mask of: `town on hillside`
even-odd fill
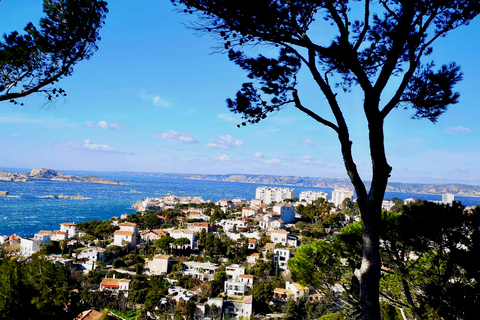
[[[302,191],[296,199],[292,188],[257,187],[255,199],[222,199],[214,204],[199,197],[180,197],[170,194],[161,198],[147,198],[135,204],[136,214],[124,214],[106,221],[69,222],[61,223],[58,230],[39,230],[32,239],[14,235],[0,236],[2,268],[10,261],[15,261],[20,271],[23,266],[50,263],[75,280],[64,281],[68,291],[58,297],[58,319],[99,319],[108,313],[107,317],[127,319],[298,319],[318,319],[322,316],[331,315],[331,319],[341,319],[352,306],[347,298],[352,293],[346,282],[351,257],[339,257],[338,263],[344,270],[328,287],[313,278],[299,276],[299,269],[306,270],[315,263],[315,257],[306,255],[304,248],[321,243],[328,245],[349,226],[357,225],[360,218],[352,190],[343,188],[333,190],[332,195],[319,191]],[[418,201],[415,199],[383,201],[384,212],[400,212],[403,206]],[[445,193],[439,206],[455,206],[453,195]],[[301,266],[306,257],[310,266]],[[30,268],[21,272],[36,272]],[[2,312],[21,312],[12,309]]]

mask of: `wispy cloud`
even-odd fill
[[[85,141],[65,143],[60,143],[56,145],[56,148],[60,150],[69,151],[74,150],[79,151],[83,151],[99,153],[106,153],[127,154],[135,154],[131,151],[127,151],[115,148],[110,146],[106,144],[96,144],[91,142],[93,141],[86,139]]]
[[[219,119],[224,120],[228,122],[239,121],[234,116],[227,114],[218,114],[217,117]]]
[[[159,96],[154,96],[156,97],[153,97],[152,101],[155,106],[167,107],[171,107],[171,103],[168,101],[163,99]]]
[[[312,145],[317,145],[317,143],[309,139],[303,139],[299,142],[303,145],[309,145],[314,146]]]
[[[10,137],[15,138],[19,137],[19,134],[17,133],[12,133],[11,132]]]
[[[217,158],[213,158],[215,159],[223,162],[227,161],[231,161],[230,160],[229,156],[224,154],[224,155],[221,156]]]
[[[140,97],[142,100],[151,101],[152,104],[156,106],[163,107],[171,107],[172,105],[173,104],[169,101],[163,98],[159,95],[149,94],[147,94],[145,90],[140,93]]]
[[[24,117],[20,115],[13,115],[9,116],[0,117],[0,123],[17,124],[26,125],[35,124],[44,125],[52,127],[74,127],[79,124],[72,123],[65,119],[47,118],[38,118],[40,119]]]
[[[151,135],[152,138],[161,139],[163,140],[174,141],[185,143],[197,143],[198,141],[196,137],[193,134],[189,133],[182,133],[172,130],[158,134],[155,134]]]
[[[272,159],[267,159],[263,162],[266,164],[279,164],[281,161],[278,159],[274,158]]]
[[[239,139],[237,139],[230,135],[217,135],[218,139],[215,139],[211,140],[211,143],[207,144],[206,147],[211,148],[230,149],[231,147],[240,146],[245,144],[245,142]]]
[[[121,126],[117,123],[116,122],[112,123],[108,123],[107,121],[102,120],[95,123],[92,121],[85,121],[84,124],[89,127],[93,127],[96,125],[101,128],[103,129],[120,130],[121,128]]]
[[[263,158],[264,157],[262,153],[257,152],[257,153],[254,154],[254,157],[259,158]]]
[[[466,128],[462,126],[458,126],[456,127],[448,127],[443,131],[446,133],[471,133],[474,132],[470,129]]]

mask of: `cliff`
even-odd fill
[[[125,183],[116,181],[109,180],[89,175],[83,176],[65,175],[57,171],[50,169],[36,168],[32,169],[30,173],[11,173],[6,171],[0,170],[0,181],[27,182],[33,179],[39,179],[57,181],[82,182],[91,183],[107,184],[118,185],[125,185]]]

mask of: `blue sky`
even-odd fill
[[[234,95],[246,79],[245,73],[229,61],[224,54],[214,53],[215,40],[205,36],[201,37],[182,25],[193,18],[175,12],[170,1],[146,0],[134,2],[117,0],[109,3],[109,13],[101,35],[100,48],[89,61],[80,62],[75,68],[73,76],[63,79],[60,84],[67,92],[67,101],[59,100],[53,108],[44,108],[44,97],[36,94],[23,99],[24,107],[0,101],[0,166],[22,168],[42,167],[63,170],[139,171],[226,174],[230,173],[265,174],[347,178],[334,131],[320,125],[290,106],[256,125],[237,128],[240,118],[227,110],[225,99]],[[480,30],[478,18],[470,26],[460,28],[436,43],[433,58],[440,64],[456,60],[462,67],[465,79],[455,89],[461,93],[460,103],[451,107],[435,125],[425,120],[410,120],[412,111],[395,109],[385,123],[385,137],[389,163],[394,167],[390,181],[401,182],[455,183],[480,184],[480,133],[477,125],[480,111],[477,106],[479,69],[477,36]],[[365,180],[370,180],[370,166],[364,117],[359,107],[362,100],[361,94],[356,90],[342,98],[354,145],[355,159]],[[41,0],[2,0],[0,4],[0,34],[22,29],[29,21],[36,23],[41,15]],[[325,107],[325,101],[304,74],[300,93],[306,104],[314,108]]]

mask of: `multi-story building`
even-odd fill
[[[351,198],[349,199],[353,200],[353,194],[354,194],[353,190],[345,188],[337,188],[332,191],[332,202],[334,203],[335,207],[337,207],[342,204],[342,202],[347,198]]]
[[[286,199],[290,199],[294,198],[294,189],[287,188],[269,187],[258,187],[256,190],[256,194],[255,198],[257,199],[261,199],[263,203],[269,204],[273,202],[282,202]]]
[[[452,204],[452,203],[454,200],[454,194],[448,193],[443,193],[442,196],[442,203],[445,204]]]
[[[305,201],[308,203],[312,203],[320,198],[322,198],[327,202],[329,198],[329,194],[321,191],[301,191],[299,197],[299,201]]]

